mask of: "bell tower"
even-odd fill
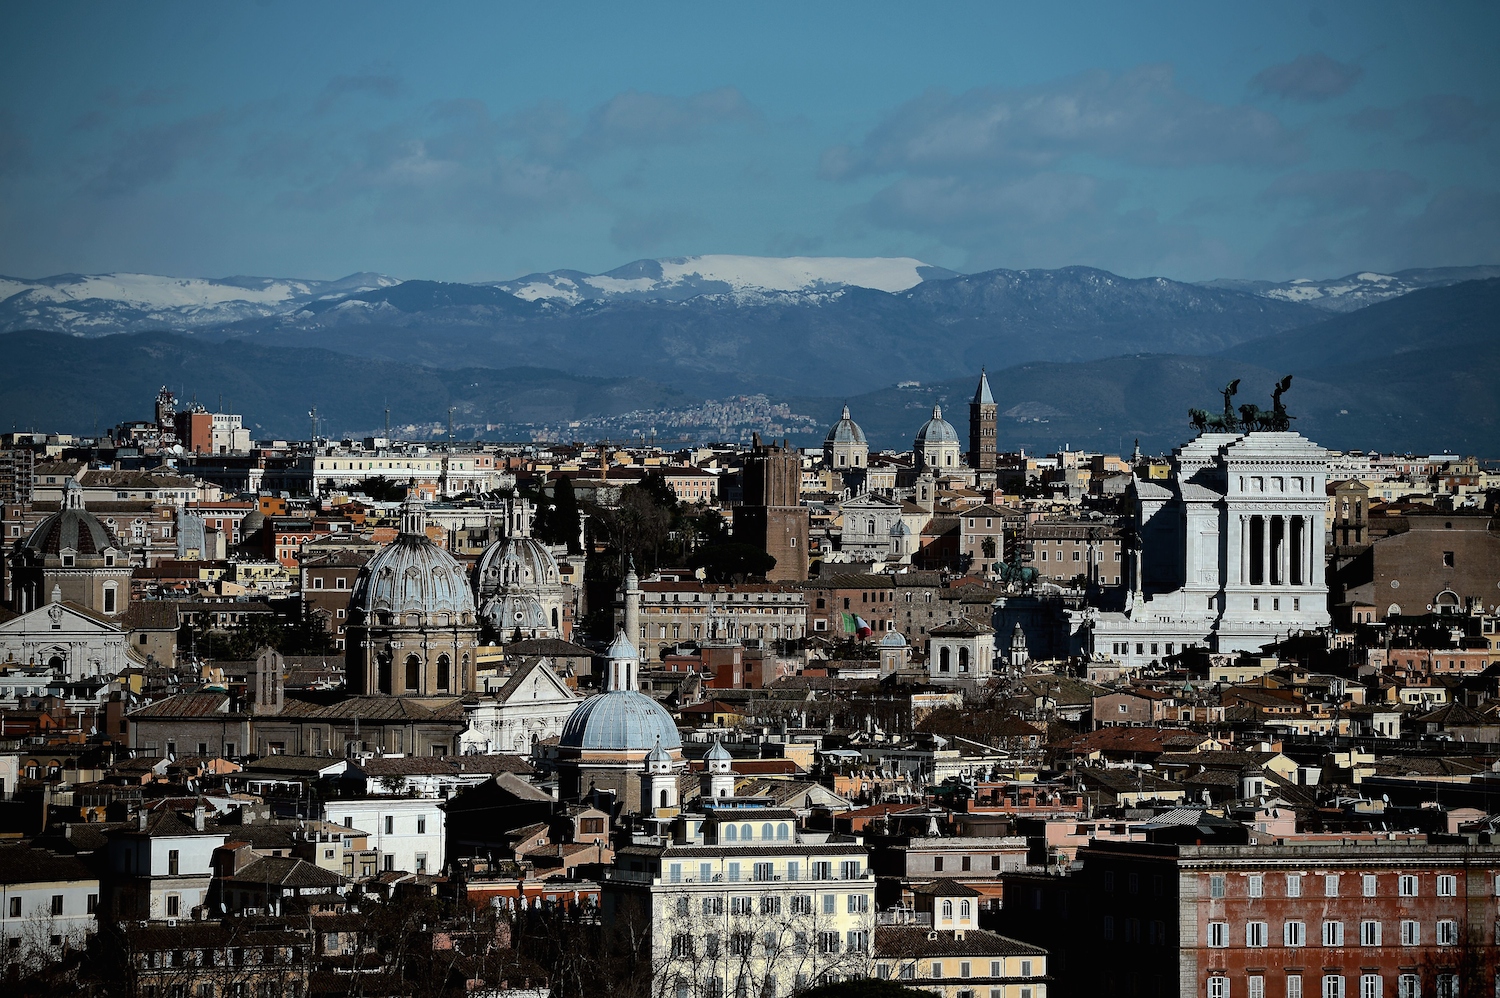
[[[971,467],[980,471],[994,471],[997,463],[997,418],[998,408],[988,383],[986,371],[982,367],[981,376],[974,396],[969,407],[970,426],[968,459]]]

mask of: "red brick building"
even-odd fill
[[[1068,877],[1007,876],[1004,930],[1054,951],[1052,969],[1064,994],[1178,996],[1209,998],[1391,998],[1496,994],[1496,899],[1500,891],[1500,845],[1434,844],[1419,835],[1398,840],[1369,838],[1256,846],[1096,842],[1078,852],[1083,868]],[[1203,831],[1184,824],[1175,838],[1203,837]]]

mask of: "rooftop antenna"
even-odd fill
[[[386,442],[386,447],[389,448],[390,444],[390,407],[387,405],[384,410],[385,414],[385,431],[384,438]]]
[[[317,411],[316,406],[313,406],[309,413],[311,430],[310,441],[314,448],[316,447],[317,431]]]
[[[453,429],[452,420],[452,415],[457,407],[449,405],[448,410],[448,423],[447,436],[448,448],[451,452],[452,446]]]

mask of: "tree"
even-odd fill
[[[395,482],[382,475],[378,475],[364,479],[356,485],[352,491],[356,491],[375,501],[391,502],[404,500],[407,494],[408,484]]]
[[[740,583],[752,578],[763,579],[776,565],[775,557],[751,544],[730,542],[707,545],[694,553],[689,563],[691,567],[704,569],[708,581],[715,583]]]
[[[578,503],[571,479],[564,476],[555,481],[553,494],[549,499],[543,493],[540,498],[545,504],[540,503],[536,523],[536,533],[539,539],[551,544],[566,544],[570,553],[581,553],[579,534],[580,516]]]

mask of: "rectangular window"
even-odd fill
[[[1335,874],[1328,874],[1324,876],[1325,884],[1325,897],[1335,897],[1339,896],[1339,875]]]
[[[1344,987],[1344,978],[1340,975],[1325,975],[1322,979],[1322,998],[1345,998]]]
[[[788,881],[799,881],[800,865],[798,861],[789,861],[787,864],[787,870],[786,877]]]
[[[1342,921],[1324,921],[1323,926],[1323,947],[1341,947],[1344,943],[1344,929]]]
[[[813,908],[813,899],[811,895],[794,895],[791,900],[791,914],[796,915],[808,915],[812,914]]]
[[[168,875],[173,876],[179,875],[180,867],[180,850],[173,849],[168,851]]]
[[[1302,979],[1300,975],[1293,974],[1288,976],[1286,980],[1286,998],[1303,998]]]
[[[1268,937],[1267,922],[1247,922],[1246,927],[1246,946],[1252,948],[1260,948],[1268,946]]]
[[[59,916],[63,914],[63,906],[64,896],[60,894],[51,895],[50,913],[54,916]]]
[[[1254,898],[1259,898],[1264,896],[1264,879],[1262,875],[1250,875],[1248,878],[1248,896]]]
[[[823,914],[832,915],[836,913],[836,895],[830,894],[825,894],[822,899],[822,904]]]
[[[1377,896],[1377,876],[1370,874],[1366,874],[1362,876],[1362,895],[1365,897],[1373,897]]]
[[[740,864],[737,862],[731,862],[727,864],[727,874],[726,879],[730,882],[738,882],[740,879]]]
[[[1302,892],[1302,874],[1288,874],[1286,877],[1286,896],[1289,898],[1296,898],[1301,896]]]
[[[415,864],[416,868],[414,872],[420,874],[425,874],[427,871],[427,855],[424,853],[417,853],[415,856]]]
[[[168,917],[178,917],[180,914],[180,896],[176,894],[169,894],[166,898],[166,913]]]
[[[760,915],[781,915],[781,899],[780,895],[768,895],[760,897]]]
[[[1230,998],[1230,987],[1229,978],[1224,976],[1210,976],[1207,981],[1207,998]]]
[[[417,834],[426,834],[426,816],[418,816],[417,821]]]
[[[1284,946],[1289,947],[1301,947],[1306,945],[1305,923],[1301,921],[1286,921],[1284,925]]]
[[[867,895],[861,894],[851,894],[846,897],[847,905],[847,913],[866,913],[868,910],[869,899]]]
[[[962,978],[967,978],[971,976],[971,964],[966,961],[960,962],[960,971],[959,976]]]
[[[384,834],[393,834],[394,820],[393,816],[385,816],[384,821]]]
[[[1406,946],[1416,946],[1420,944],[1420,922],[1413,920],[1402,920],[1401,925],[1401,945]]]
[[[774,864],[767,862],[761,862],[753,864],[753,879],[756,881],[772,881],[774,878]]]
[[[1220,899],[1225,897],[1225,877],[1221,875],[1214,875],[1210,877],[1210,897],[1216,899]]]
[[[1247,979],[1247,998],[1265,998],[1265,980],[1264,976],[1258,975],[1250,975]]]
[[[1414,875],[1403,875],[1399,877],[1399,895],[1402,897],[1416,897],[1418,894],[1418,877]]]
[[[1377,947],[1381,945],[1381,922],[1372,920],[1361,921],[1361,945],[1368,947]]]
[[[1441,875],[1437,877],[1437,895],[1441,897],[1452,897],[1457,895],[1457,880],[1456,876],[1450,875]]]
[[[1382,978],[1377,974],[1362,974],[1360,980],[1360,998],[1382,998]]]
[[[1208,939],[1207,946],[1215,948],[1226,948],[1229,944],[1229,924],[1225,922],[1210,922],[1208,928]]]
[[[934,872],[942,872],[944,868],[944,857],[940,856],[933,857],[933,868]]]
[[[1401,974],[1398,979],[1398,998],[1420,998],[1420,978],[1415,974]]]
[[[1458,923],[1454,920],[1439,920],[1437,924],[1437,943],[1441,946],[1449,946],[1456,945],[1458,941]]]

